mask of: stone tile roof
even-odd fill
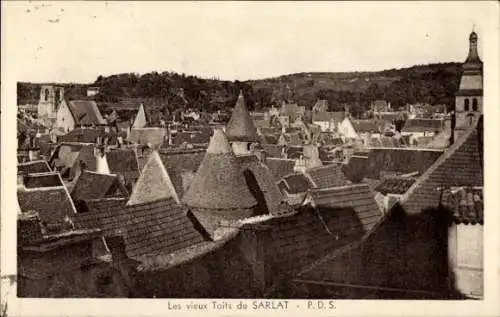
[[[18,187],[17,198],[22,212],[28,212],[33,211],[38,213],[41,221],[49,225],[59,225],[65,222],[65,218],[70,217],[76,213],[75,208],[69,194],[64,186],[60,186],[56,187],[34,188],[33,189],[19,188]]]
[[[293,173],[293,169],[295,165],[295,160],[291,159],[289,159],[277,158],[269,157],[266,159],[266,163],[272,174],[276,183],[280,180],[286,175]]]
[[[94,101],[86,100],[74,100],[67,102],[68,107],[73,115],[76,125],[99,125],[106,124],[98,108],[96,103]]]
[[[28,174],[24,176],[24,186],[27,188],[34,188],[47,187],[62,186],[64,185],[60,177],[59,173],[55,172],[50,172],[48,173],[40,173]]]
[[[446,208],[450,210],[455,223],[468,224],[484,224],[484,204],[483,187],[451,187],[443,190],[443,195],[441,199],[441,204]]]
[[[406,122],[401,131],[402,132],[414,133],[415,132],[432,132],[439,131],[443,130],[445,126],[444,124],[444,120],[438,119],[410,119],[406,121]]]
[[[247,157],[241,156],[237,158],[248,185],[249,185],[251,192],[253,188],[252,184],[254,176],[257,184],[264,196],[267,207],[269,213],[274,214],[278,212],[280,204],[283,200],[283,196],[277,186],[274,178],[270,170],[266,165],[261,163],[255,155],[251,155]],[[253,177],[246,175],[247,171],[250,171],[253,175]],[[258,196],[257,192],[252,195]]]
[[[102,174],[88,171],[84,171],[79,177],[71,192],[71,196],[75,202],[82,200],[95,199],[114,196],[120,196],[124,197],[128,195],[124,188],[124,184],[120,184],[116,175]]]
[[[365,160],[364,166],[358,166],[358,159],[350,159],[346,170],[355,170],[357,171],[343,172],[348,175],[363,173],[363,177],[373,178],[377,179],[381,178],[381,172],[408,173],[416,172],[423,173],[434,163],[443,152],[442,150],[434,149],[404,148],[372,148],[368,153],[368,159]]]
[[[426,208],[438,206],[440,201],[440,189],[458,186],[470,187],[483,186],[483,150],[482,127],[482,117],[477,123],[468,130],[434,162],[412,187],[408,191],[403,197],[402,202],[402,207],[409,213],[418,213]]]
[[[206,149],[201,149],[199,150],[171,152],[160,152],[160,158],[163,163],[175,189],[180,198],[184,195],[184,190],[185,186],[183,179],[183,174],[195,174],[204,158],[206,153]]]
[[[170,198],[155,202],[124,207],[118,203],[99,210],[75,215],[75,227],[96,227],[101,229],[105,237],[121,235],[124,240],[126,255],[133,260],[146,255],[159,254],[168,254],[187,247],[204,241],[203,237],[194,227],[192,222],[186,215],[187,210]]]
[[[238,161],[233,152],[224,133],[220,130],[216,130],[208,148],[204,158],[189,187],[182,199],[185,204],[191,207],[214,209],[250,208],[256,205],[257,202],[250,192]]]
[[[107,135],[110,139],[108,144],[117,144],[116,134],[112,132],[105,132],[104,127],[87,128],[83,128],[77,127],[68,133],[58,138],[59,142],[68,142],[91,143],[96,143],[97,138],[100,137],[104,138]]]
[[[395,194],[402,195],[415,183],[416,179],[412,178],[402,177],[394,177],[388,178],[382,180],[375,186],[374,190],[383,194],[384,195],[391,194]]]
[[[326,209],[330,208],[339,209],[352,209],[358,220],[358,225],[362,227],[364,232],[369,232],[372,227],[382,218],[382,213],[377,204],[374,197],[374,193],[370,189],[368,185],[364,184],[357,184],[355,185],[348,185],[323,189],[313,189],[310,193],[312,201],[314,206],[321,209],[322,208]],[[327,217],[326,213],[323,218]]]
[[[61,170],[65,168],[69,169],[72,168],[75,163],[77,158],[79,155],[81,150],[85,147],[91,145],[86,143],[61,143],[55,148],[53,153],[49,161],[49,165]]]
[[[282,156],[283,146],[279,145],[271,144],[262,144],[261,146],[263,150],[267,153],[267,157],[272,158],[281,158]]]
[[[226,131],[227,137],[229,141],[260,142],[260,138],[258,135],[257,130],[249,113],[246,107],[243,95],[241,91],[236,102],[231,118],[226,127]]]
[[[346,185],[348,182],[347,178],[344,175],[340,164],[334,164],[326,165],[306,170],[306,173],[312,181],[316,188],[327,188]]]
[[[144,167],[141,175],[137,181],[132,191],[128,204],[129,205],[139,204],[149,202],[153,202],[161,199],[172,198],[178,202],[180,198],[173,184],[172,179],[166,169],[165,165],[157,151],[154,151],[149,157],[147,162]]]
[[[17,166],[17,173],[20,174],[44,173],[50,172],[52,171],[47,161],[43,160],[37,160],[39,161],[34,161],[23,163],[19,163]]]
[[[362,187],[357,189],[346,188],[342,189],[323,191],[318,191],[314,194],[318,203],[316,208],[305,208],[289,216],[279,217],[260,222],[255,226],[269,238],[265,251],[266,270],[270,270],[272,276],[293,276],[300,271],[303,267],[311,264],[332,252],[362,238],[373,223],[380,219],[381,213],[369,191]]]
[[[112,174],[118,174],[124,176],[126,182],[132,184],[136,182],[140,175],[139,165],[136,153],[133,149],[112,149],[106,153],[106,157],[109,169]]]
[[[286,189],[288,193],[293,194],[301,193],[306,192],[311,189],[314,188],[314,184],[311,181],[306,175],[302,174],[290,174],[292,175],[285,176],[281,181],[282,183],[286,185]]]

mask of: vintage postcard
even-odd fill
[[[495,2],[283,2],[3,1],[2,6],[2,94],[1,239],[2,316],[175,316],[179,315],[388,316],[499,316],[500,275],[498,223],[499,137],[499,4]]]

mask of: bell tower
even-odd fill
[[[459,135],[477,120],[477,119],[483,112],[483,63],[479,57],[478,50],[478,34],[473,30],[469,37],[469,50],[468,55],[462,67],[462,73],[460,81],[459,89],[456,94],[455,105],[455,116],[454,139],[456,140]]]
[[[38,105],[38,117],[47,117],[52,119],[56,118],[56,116],[59,106],[64,99],[64,88],[50,85],[42,85],[40,92],[40,97]]]

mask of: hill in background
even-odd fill
[[[92,85],[74,84],[64,84],[67,99],[86,98],[85,91],[88,86],[100,87],[100,93],[93,98],[105,105],[115,104],[125,100],[142,100],[150,104],[154,111],[168,113],[176,109],[189,107],[207,111],[224,110],[232,108],[240,89],[243,91],[250,109],[257,109],[279,103],[283,100],[290,99],[310,109],[318,99],[327,99],[331,111],[342,111],[345,104],[349,104],[354,114],[367,110],[371,102],[378,99],[383,99],[391,102],[393,108],[401,107],[407,104],[426,103],[434,105],[445,104],[450,110],[454,104],[454,95],[458,88],[461,71],[461,63],[439,63],[441,64],[419,65],[407,68],[370,72],[347,72],[339,73],[319,72],[290,74],[274,78],[244,81],[225,81],[214,79],[207,79],[170,72],[157,73],[153,72],[141,75],[132,73],[120,74],[105,77],[100,75]],[[29,103],[37,103],[41,84],[18,83],[18,104]]]

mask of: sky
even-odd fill
[[[317,71],[326,72],[379,70],[438,62],[462,62],[466,57],[468,49],[468,37],[473,27],[479,35],[479,49],[482,54],[482,40],[489,27],[486,22],[496,18],[499,11],[493,2],[320,2],[99,2],[39,2],[3,1],[2,6],[2,41],[2,50],[6,52],[5,61],[15,60],[10,69],[18,80],[36,82],[94,82],[97,76],[131,72],[140,73],[169,71],[230,80],[241,80],[271,77],[292,73]]]

